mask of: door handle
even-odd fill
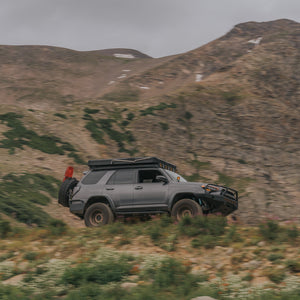
[[[135,189],[138,190],[143,189],[143,187],[141,186],[136,186]]]
[[[106,187],[106,190],[114,190],[114,188],[112,187]]]

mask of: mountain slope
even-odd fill
[[[241,197],[238,215],[243,221],[252,222],[263,218],[267,215],[287,219],[299,219],[300,148],[299,85],[300,79],[299,24],[288,19],[261,23],[251,22],[237,25],[228,34],[204,46],[182,54],[156,59],[148,57],[133,50],[121,49],[81,52],[45,46],[0,47],[0,88],[1,109],[0,138],[1,176],[10,173],[40,173],[61,179],[67,164],[77,164],[77,177],[86,167],[81,163],[92,158],[139,156],[159,156],[177,164],[179,171],[192,180],[225,184],[239,190]]]

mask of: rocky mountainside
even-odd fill
[[[0,175],[3,183],[11,181],[7,174],[26,174],[29,183],[33,184],[37,178],[29,178],[29,174],[36,173],[61,179],[66,167],[71,164],[76,166],[76,176],[80,177],[88,159],[99,158],[139,156],[157,156],[176,164],[179,171],[190,180],[228,185],[240,191],[240,206],[237,215],[243,222],[254,222],[267,217],[277,217],[284,220],[299,220],[300,206],[300,71],[300,24],[288,19],[262,23],[252,22],[237,25],[226,35],[201,47],[182,54],[155,59],[133,50],[121,49],[81,52],[46,46],[0,46]],[[11,215],[11,210],[0,207],[6,214]],[[7,199],[13,195],[7,190]]]

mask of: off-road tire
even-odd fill
[[[61,185],[58,195],[58,203],[64,206],[65,207],[69,207],[69,201],[70,195],[75,186],[77,185],[78,181],[76,178],[67,178]]]
[[[172,209],[171,214],[172,217],[179,221],[185,216],[187,216],[194,217],[198,215],[202,216],[203,214],[202,208],[201,207],[198,203],[193,200],[189,199],[182,199],[175,203],[175,204]]]
[[[111,223],[114,221],[114,216],[109,206],[103,203],[94,203],[88,207],[84,215],[84,219],[86,227],[96,227]]]

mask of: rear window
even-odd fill
[[[129,170],[125,169],[127,170],[117,170],[111,177],[107,183],[108,185],[119,184],[131,184],[136,183],[135,176],[136,173],[135,170]]]
[[[101,178],[105,175],[107,171],[103,171],[104,170],[100,171],[94,171],[90,172],[86,177],[85,176],[81,183],[87,185],[91,184],[95,184],[99,182]]]

